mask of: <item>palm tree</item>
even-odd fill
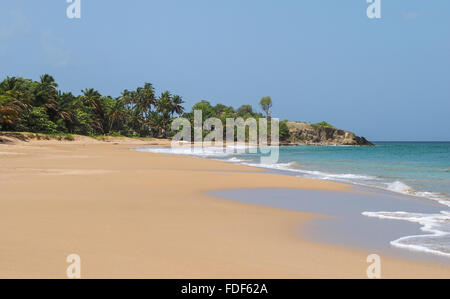
[[[139,87],[134,91],[125,91],[124,96],[126,100],[126,104],[130,104],[132,107],[134,109],[146,119],[148,119],[149,115],[152,110],[152,106],[155,106],[157,102],[152,84],[148,83],[145,83],[144,87]]]
[[[172,96],[167,90],[166,92],[162,93],[157,103],[157,112],[160,113],[161,117],[162,117],[161,121],[162,125],[161,132],[163,137],[166,138],[168,133],[168,129],[173,109]]]
[[[55,81],[53,77],[47,74],[40,76],[40,81],[36,91],[36,101],[37,106],[41,106],[45,107],[48,112],[54,116],[55,116],[57,107],[57,99],[58,93],[57,89],[58,85]]]
[[[105,119],[104,114],[104,109],[103,104],[100,93],[94,89],[90,88],[91,89],[86,89],[82,91],[83,95],[81,99],[84,105],[88,110],[92,116],[92,121],[91,126],[96,129],[98,133],[103,134],[105,133],[104,120]]]
[[[2,129],[10,127],[18,123],[22,114],[27,111],[29,106],[27,102],[23,93],[15,91],[10,90],[0,95],[0,124]]]
[[[114,124],[119,123],[123,123],[126,121],[127,115],[125,108],[125,107],[121,98],[119,98],[114,101],[108,116],[109,124],[110,124],[109,131],[112,132],[114,127]]]
[[[151,116],[152,110],[157,104],[157,100],[155,96],[155,92],[153,86],[149,83],[145,83],[143,87],[138,87],[135,91],[131,91],[125,90],[122,94],[121,100],[125,106],[128,106],[131,111],[133,127],[138,131],[141,136],[147,134],[149,131],[149,121]]]
[[[57,114],[59,118],[63,120],[69,132],[72,133],[77,121],[76,112],[77,98],[70,93],[63,93],[59,92],[57,100]]]
[[[184,107],[181,105],[184,104],[184,103],[183,99],[179,96],[178,95],[174,95],[172,98],[172,107],[171,114],[172,118],[174,113],[175,113],[179,115],[183,114],[184,111]]]

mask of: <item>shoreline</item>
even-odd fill
[[[38,144],[33,142],[26,145],[1,145],[0,162],[5,171],[1,174],[0,229],[5,244],[0,249],[0,277],[64,277],[67,264],[64,257],[72,253],[79,253],[82,259],[83,277],[88,278],[300,278],[366,278],[366,257],[370,252],[350,248],[307,241],[297,235],[296,230],[314,219],[325,217],[319,214],[290,211],[223,200],[208,196],[205,192],[215,190],[265,187],[316,190],[349,190],[347,185],[265,173],[260,169],[202,158],[124,151],[125,147],[147,146],[149,142],[140,144],[113,143],[65,144],[43,142]],[[450,278],[449,267],[383,256],[383,278],[432,277]]]
[[[328,172],[324,170],[319,171],[307,169],[295,168],[297,162],[293,161],[287,162],[279,162],[272,164],[259,164],[251,160],[251,157],[243,157],[235,158],[241,154],[222,153],[222,151],[214,151],[218,147],[212,146],[208,147],[207,150],[201,153],[194,153],[190,147],[181,150],[176,148],[175,152],[170,151],[170,146],[161,146],[155,147],[151,146],[147,147],[130,148],[133,150],[166,154],[188,156],[212,159],[238,165],[244,165],[267,171],[271,173],[301,177],[328,182],[330,181],[349,185],[357,187],[362,187],[404,195],[409,197],[430,200],[438,203],[442,205],[446,208],[450,206],[450,201],[447,195],[437,191],[429,191],[425,189],[415,189],[407,185],[397,178],[391,178],[391,181],[377,177],[377,175],[364,173],[342,173]],[[366,179],[371,179],[375,181],[368,181],[359,182],[354,179],[352,180],[351,176]],[[336,147],[361,147],[352,145],[337,145]],[[389,186],[375,185],[374,182],[379,183],[387,183]],[[289,148],[290,146],[281,145],[280,148]],[[321,145],[325,147],[335,147],[334,145]],[[309,145],[294,145],[297,146],[311,146]],[[151,150],[147,149],[155,148]]]
[[[271,164],[258,163],[255,158],[261,155],[251,155],[244,153],[223,152],[220,148],[211,146],[204,149],[200,152],[193,152],[190,146],[185,148],[172,149],[165,147],[153,147],[133,148],[139,151],[181,155],[207,158],[234,164],[251,166],[269,173],[314,179],[326,182],[330,181],[347,184],[354,189],[366,189],[368,197],[375,194],[379,197],[388,197],[392,198],[383,205],[378,205],[376,208],[358,211],[357,215],[365,216],[354,224],[358,226],[367,222],[367,217],[377,218],[383,222],[394,220],[395,227],[405,227],[398,222],[410,222],[406,224],[419,227],[415,230],[402,229],[405,233],[385,242],[382,246],[386,251],[386,243],[403,250],[405,255],[414,258],[414,254],[408,254],[411,252],[415,253],[417,259],[434,260],[441,260],[446,263],[450,255],[447,245],[448,227],[445,223],[448,219],[449,211],[442,211],[450,205],[448,198],[434,192],[420,192],[406,185],[399,179],[393,180],[385,186],[380,185],[380,179],[371,175],[347,173],[330,173],[323,171],[312,171],[299,168],[297,162],[288,162],[284,161]],[[394,208],[393,204],[399,197],[405,200],[413,202],[420,200],[416,205],[398,205]],[[241,198],[238,191],[233,194],[241,202],[248,202]],[[429,205],[436,207],[432,213],[423,213],[430,210]],[[273,201],[268,206],[278,207],[277,202]],[[368,178],[377,183],[375,186],[367,182]],[[254,201],[253,204],[260,204],[267,203],[266,201]],[[361,199],[353,203],[358,205],[364,203]],[[349,245],[335,240],[333,244]],[[401,257],[402,253],[388,249]],[[356,182],[354,178],[363,178],[363,181]],[[356,242],[361,247],[368,247],[360,242]],[[422,210],[418,209],[419,203],[422,203]],[[265,197],[264,192],[257,197]],[[276,198],[277,194],[273,192],[272,196]],[[232,201],[234,197],[225,197]],[[319,209],[317,213],[321,213],[323,209]],[[344,240],[347,236],[341,234]],[[298,208],[294,210],[303,211]],[[356,215],[345,215],[352,217]]]
[[[314,242],[374,251],[381,255],[387,255],[404,259],[437,263],[443,263],[450,267],[450,260],[447,255],[414,250],[392,246],[393,241],[409,235],[428,235],[421,230],[421,224],[405,221],[372,219],[363,215],[362,211],[378,209],[383,206],[389,206],[395,210],[400,209],[419,210],[437,213],[440,209],[436,203],[424,201],[419,199],[415,201],[397,194],[382,193],[366,188],[358,190],[353,188],[351,193],[343,191],[304,190],[288,189],[277,189],[265,188],[263,189],[246,189],[220,190],[208,192],[211,196],[228,200],[289,210],[313,213],[328,216],[324,218],[320,218],[310,221],[305,228],[299,229],[304,233],[300,235]]]

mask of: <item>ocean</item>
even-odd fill
[[[362,215],[384,219],[393,219],[413,222],[421,224],[423,234],[411,236],[405,236],[396,240],[392,240],[391,244],[396,247],[427,252],[440,255],[450,256],[450,142],[376,142],[374,147],[340,146],[296,146],[280,147],[280,153],[278,162],[273,164],[260,164],[261,153],[231,153],[215,148],[205,148],[201,153],[194,153],[188,149],[180,149],[173,151],[167,148],[145,148],[140,150],[156,152],[193,155],[222,160],[229,162],[271,169],[295,176],[339,182],[386,190],[421,198],[439,203],[442,207],[442,213],[435,214],[390,210],[388,205],[383,211],[364,211]]]

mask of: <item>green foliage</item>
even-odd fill
[[[335,129],[335,127],[328,123],[324,121],[319,123],[314,124],[310,125],[313,126],[315,128],[323,128],[328,127],[326,128],[331,128]]]
[[[39,81],[17,77],[8,77],[0,83],[0,131],[25,131],[37,133],[60,134],[70,134],[64,137],[66,141],[70,139],[71,134],[90,135],[115,135],[149,137],[168,137],[170,121],[176,116],[184,113],[183,99],[179,96],[164,92],[159,98],[155,96],[154,87],[149,83],[132,91],[125,90],[120,97],[116,98],[101,95],[97,90],[91,88],[83,90],[81,95],[75,96],[71,93],[58,91],[58,85],[51,75],[42,75]]]
[[[261,108],[265,113],[267,118],[270,118],[270,110],[272,106],[272,102],[271,97],[267,96],[268,97],[264,97],[260,100],[260,104]]]
[[[27,116],[27,125],[31,132],[48,133],[52,134],[58,132],[57,129],[57,125],[48,118],[50,117],[46,114],[46,110],[42,107],[33,107]]]
[[[288,127],[287,125],[287,121],[281,121],[279,125],[279,137],[280,141],[285,141],[289,140],[290,136],[290,132]]]
[[[250,118],[254,118],[257,122],[257,128],[259,133],[259,119],[264,118],[264,116],[260,113],[254,112],[251,105],[243,105],[236,110],[232,107],[219,104],[212,106],[210,102],[204,100],[193,105],[191,112],[184,113],[182,116],[190,120],[192,131],[194,126],[194,110],[201,110],[203,122],[209,118],[216,118],[220,119],[223,125],[224,133],[224,141],[226,138],[226,120],[230,118],[235,120],[241,117],[244,121]],[[287,141],[290,137],[287,121],[283,121],[279,123],[280,141]],[[249,141],[249,128],[246,126],[246,141]],[[268,137],[270,138],[271,123],[268,121]],[[203,130],[204,138],[209,132]],[[235,126],[235,140],[237,137],[237,129]]]
[[[252,115],[253,113],[253,109],[251,105],[242,105],[239,109],[238,107],[237,114],[240,116]]]
[[[44,133],[70,140],[72,134],[92,136],[123,136],[144,138],[149,137],[170,137],[175,133],[170,130],[171,121],[178,115],[188,118],[193,124],[194,110],[201,110],[203,114],[203,120],[214,117],[220,119],[225,126],[227,118],[237,119],[241,117],[245,120],[251,117],[256,119],[263,118],[262,114],[254,111],[252,105],[243,105],[236,110],[232,107],[221,104],[213,105],[207,101],[202,101],[195,104],[190,112],[185,113],[184,102],[180,96],[165,91],[158,97],[151,83],[147,83],[133,90],[124,90],[120,97],[103,96],[100,92],[92,88],[82,90],[80,95],[76,96],[71,93],[58,90],[58,85],[52,76],[46,74],[40,77],[39,81],[17,77],[8,77],[0,83],[0,131]],[[260,102],[261,107],[265,113],[269,119],[272,105],[271,97],[265,97]],[[289,131],[285,122],[280,122],[280,139],[286,141],[289,137]]]

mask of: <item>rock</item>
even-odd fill
[[[298,122],[287,122],[290,134],[288,144],[295,145],[299,144],[316,145],[350,145],[369,146],[373,146],[374,144],[362,137],[357,136],[351,132],[325,126],[314,126],[308,123]]]

